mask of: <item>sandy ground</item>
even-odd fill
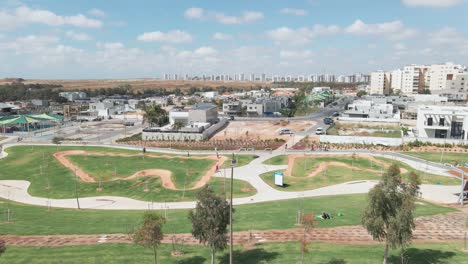
[[[79,150],[72,150],[68,151],[63,151],[54,153],[53,156],[65,167],[75,172],[80,179],[85,182],[97,182],[95,178],[71,162],[67,157],[71,155],[81,155],[104,156],[123,157],[140,156],[143,154],[132,154],[105,152],[95,152]],[[227,158],[223,156],[217,157],[216,155],[210,156],[193,156],[189,157],[183,156],[157,155],[151,154],[145,154],[146,157],[161,158],[200,159],[210,159],[218,162],[206,172],[191,188],[187,188],[186,190],[196,189],[201,187],[208,183],[213,175],[216,173],[216,168],[221,166]],[[126,177],[113,178],[111,181],[122,180],[128,180],[140,177],[160,177],[163,187],[172,190],[182,190],[177,188],[172,180],[172,172],[168,170],[156,169],[140,170],[133,175]]]
[[[314,125],[314,122],[308,121],[296,121],[288,122],[286,121],[282,122],[278,121],[259,122],[250,122],[240,121],[230,122],[228,126],[223,130],[219,132],[210,139],[213,140],[236,139],[250,140],[269,139],[281,138],[286,140],[290,138],[290,135],[279,135],[278,131],[282,129],[289,129],[296,133],[304,130],[309,128]]]
[[[210,81],[203,81],[161,80],[146,78],[148,79],[92,79],[70,80],[62,80],[58,79],[54,80],[26,80],[24,84],[58,84],[63,85],[63,89],[67,90],[84,89],[88,89],[92,90],[102,88],[113,88],[122,85],[129,84],[134,89],[163,88],[170,90],[177,88],[189,88],[194,86],[197,87],[211,87],[215,88],[220,86],[238,88],[242,88],[262,86],[273,86],[273,84],[266,82],[232,82]],[[10,81],[5,81],[4,79],[0,79],[0,84],[12,83]]]
[[[340,162],[332,161],[323,162],[319,163],[318,167],[305,177],[299,177],[302,178],[308,178],[317,176],[331,166],[335,166],[358,171],[364,171],[376,173],[380,173],[380,170],[368,169],[360,168],[356,166],[352,166],[348,164]],[[295,164],[295,160],[298,158],[303,158],[305,155],[288,155],[288,167],[285,173],[285,176],[296,177],[292,175],[293,168]],[[360,155],[356,155],[356,159],[363,159],[372,160],[374,164],[379,165],[385,168],[387,168],[392,164],[379,160],[372,156],[359,154]],[[403,168],[400,168],[401,173],[407,173],[407,170]],[[333,156],[328,156],[324,155],[322,156],[313,156],[316,157],[324,157],[333,158]],[[351,156],[350,154],[346,156]]]

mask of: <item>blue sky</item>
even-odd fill
[[[69,1],[57,0],[1,0],[0,8],[0,77],[51,78],[81,79],[86,78],[123,78],[160,77],[163,73],[216,74],[228,73],[307,74],[333,73],[337,74],[366,73],[373,70],[399,68],[406,64],[440,63],[448,61],[465,64],[468,58],[467,14],[468,0],[308,0],[294,1],[252,0],[220,1],[94,0]]]

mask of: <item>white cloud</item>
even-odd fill
[[[251,11],[245,11],[242,15],[238,16],[233,16],[227,15],[223,13],[215,13],[214,17],[215,17],[216,21],[223,24],[242,24],[251,22],[264,18],[264,17],[263,13],[259,12]]]
[[[110,42],[106,43],[97,43],[96,47],[97,46],[100,49],[104,49],[113,50],[122,49],[126,46],[120,42]]]
[[[393,48],[396,50],[402,51],[407,49],[406,45],[402,43],[398,43],[394,44]]]
[[[443,8],[455,6],[463,2],[463,0],[402,0],[402,3],[407,6],[414,7],[441,7]]]
[[[68,37],[75,40],[82,41],[87,41],[92,39],[88,34],[80,32],[70,31],[68,31],[64,34]]]
[[[137,38],[139,41],[150,42],[154,42],[175,43],[173,44],[191,42],[192,40],[192,36],[188,33],[184,31],[178,30],[171,30],[173,31],[164,32],[158,31],[150,32],[146,32],[138,36]]]
[[[194,55],[202,57],[205,57],[214,56],[218,54],[217,50],[211,47],[207,46],[204,46],[199,48],[194,51]]]
[[[88,18],[81,14],[76,15],[72,16],[60,16],[50,11],[46,10],[35,9],[31,9],[25,6],[23,6],[16,9],[15,14],[16,18],[19,22],[30,23],[40,23],[52,26],[72,25],[77,27],[98,28],[102,26],[102,22],[98,20]]]
[[[429,34],[429,41],[433,44],[439,45],[454,44],[462,42],[464,42],[462,33],[451,27],[445,27]]]
[[[102,18],[105,17],[106,17],[106,13],[103,11],[99,9],[95,8],[94,8],[88,11],[88,13],[89,15]]]
[[[204,15],[204,10],[201,8],[193,7],[188,9],[184,12],[184,16],[189,19],[202,19]]]
[[[333,25],[322,25],[318,24],[310,28],[304,27],[296,29],[285,27],[281,27],[267,32],[267,36],[274,40],[277,43],[297,45],[301,45],[305,44],[309,42],[314,38],[324,35],[330,35],[339,33],[341,30],[339,26]]]
[[[281,50],[280,53],[280,58],[288,60],[291,59],[297,60],[298,59],[309,59],[314,56],[313,52],[312,52],[309,50]]]
[[[184,10],[184,16],[188,19],[198,19],[196,20],[210,19],[222,24],[232,24],[230,25],[239,24],[243,24],[255,21],[264,18],[264,14],[262,12],[252,11],[245,11],[240,15],[236,16],[232,15],[228,15],[222,12],[206,10],[202,8],[196,7],[192,7]]]
[[[230,35],[218,32],[217,32],[213,34],[212,38],[216,40],[228,40],[232,39],[232,36]]]
[[[395,40],[406,38],[414,36],[416,33],[415,29],[408,28],[399,20],[389,22],[374,24],[367,24],[361,20],[356,20],[354,23],[347,27],[345,31],[350,34],[357,35],[379,35]]]
[[[290,15],[303,16],[307,15],[307,11],[303,9],[288,8],[284,8],[280,10],[280,13]]]

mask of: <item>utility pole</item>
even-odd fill
[[[234,153],[232,153],[231,168],[231,174],[230,193],[230,220],[229,218],[230,224],[230,240],[229,259],[229,263],[232,264],[233,264],[233,217],[233,180],[234,170],[234,166],[236,162],[235,158]]]
[[[75,173],[75,193],[77,204],[77,208],[80,209],[79,199],[78,196],[77,184],[77,180],[76,167],[74,171]]]

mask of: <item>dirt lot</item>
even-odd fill
[[[164,88],[168,90],[179,88],[181,89],[193,87],[211,87],[215,88],[220,86],[236,88],[249,88],[251,87],[256,88],[259,86],[271,86],[271,83],[253,82],[224,82],[216,81],[218,82],[208,81],[170,81],[151,79],[104,79],[100,80],[26,80],[24,84],[58,84],[63,85],[63,89],[67,90],[84,89],[90,89],[90,90],[102,88],[112,88],[120,86],[120,85],[129,84],[135,89]],[[0,84],[10,83],[12,81],[0,80]]]
[[[278,131],[282,129],[289,129],[296,133],[304,130],[311,127],[314,123],[310,121],[295,121],[291,122],[285,121],[252,122],[236,121],[230,123],[225,129],[219,132],[210,139],[213,140],[236,139],[247,139],[254,140],[263,139],[261,140],[280,138],[287,140],[291,135],[279,135]]]

